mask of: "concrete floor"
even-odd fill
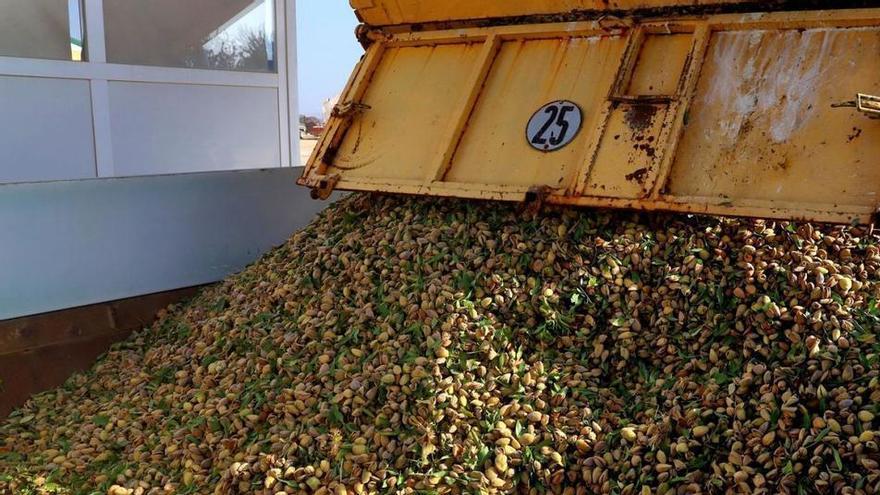
[[[300,165],[305,166],[311,154],[317,145],[318,141],[314,139],[310,140],[304,139],[300,139]]]

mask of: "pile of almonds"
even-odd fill
[[[492,203],[354,195],[334,205],[309,227],[239,275],[205,291],[188,305],[170,308],[153,327],[114,347],[90,372],[73,377],[60,389],[39,395],[0,426],[0,493],[216,494],[671,494],[880,493],[880,237],[868,228],[546,208],[538,213]]]

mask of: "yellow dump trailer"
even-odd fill
[[[335,189],[520,201],[536,198],[548,203],[851,223],[872,221],[880,205],[880,13],[880,8],[790,10],[805,2],[781,3],[782,10],[766,11],[774,2],[650,0],[431,0],[351,0],[364,25],[360,36],[368,47],[300,181],[322,198]]]

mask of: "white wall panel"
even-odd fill
[[[0,76],[0,183],[91,178],[96,176],[92,115],[89,82],[84,80]]]
[[[237,87],[143,83],[110,81],[110,120],[112,124],[112,138],[114,173],[117,177],[132,176],[281,167],[280,157],[278,95],[276,88]]]

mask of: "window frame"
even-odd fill
[[[82,61],[41,59],[0,56],[0,76],[11,76],[85,80],[90,83],[90,87],[95,146],[95,178],[116,178],[111,130],[109,82],[131,82],[243,87],[276,89],[278,97],[278,125],[280,152],[280,167],[299,167],[298,134],[290,132],[291,126],[298,123],[296,68],[296,38],[287,34],[295,33],[296,19],[295,0],[275,0],[275,42],[276,72],[248,72],[217,69],[202,69],[116,64],[107,62],[103,9],[103,0],[82,0],[85,57]]]
[[[249,70],[233,68],[211,67],[206,66],[202,67],[193,66],[189,67],[184,64],[142,63],[136,60],[117,60],[121,58],[138,58],[136,57],[121,57],[116,53],[117,61],[111,60],[112,56],[107,49],[107,32],[103,32],[105,56],[104,60],[109,63],[121,65],[130,65],[169,68],[187,68],[199,70],[219,70],[235,72],[268,73],[276,73],[279,69],[279,48],[278,27],[281,20],[279,16],[277,5],[285,0],[249,0],[249,8],[242,11],[227,20],[210,34],[212,36],[232,26],[235,22],[248,15],[256,8],[260,7],[259,2],[270,8],[274,8],[271,29],[268,23],[263,23],[262,36],[272,35],[273,59],[266,58],[269,63],[263,70]],[[107,22],[106,13],[104,9],[104,2],[101,2],[101,14],[103,22]],[[116,41],[127,41],[131,43],[131,39],[120,39]],[[266,16],[271,11],[266,10]]]
[[[46,54],[14,54],[4,55],[0,52],[0,58],[35,59],[41,60],[64,61],[81,61],[74,58],[73,43],[75,39],[73,35],[74,19],[72,16],[71,8],[72,4],[79,4],[79,17],[76,21],[80,32],[81,54],[82,60],[85,60],[86,55],[85,42],[86,32],[85,21],[83,13],[84,7],[84,0],[63,0],[66,5],[64,18],[67,26],[66,39],[63,49],[65,56],[61,57],[57,57]],[[45,22],[52,22],[48,19],[31,19],[27,18],[25,24],[35,20]],[[51,46],[50,50],[60,48],[53,44],[44,46]]]

